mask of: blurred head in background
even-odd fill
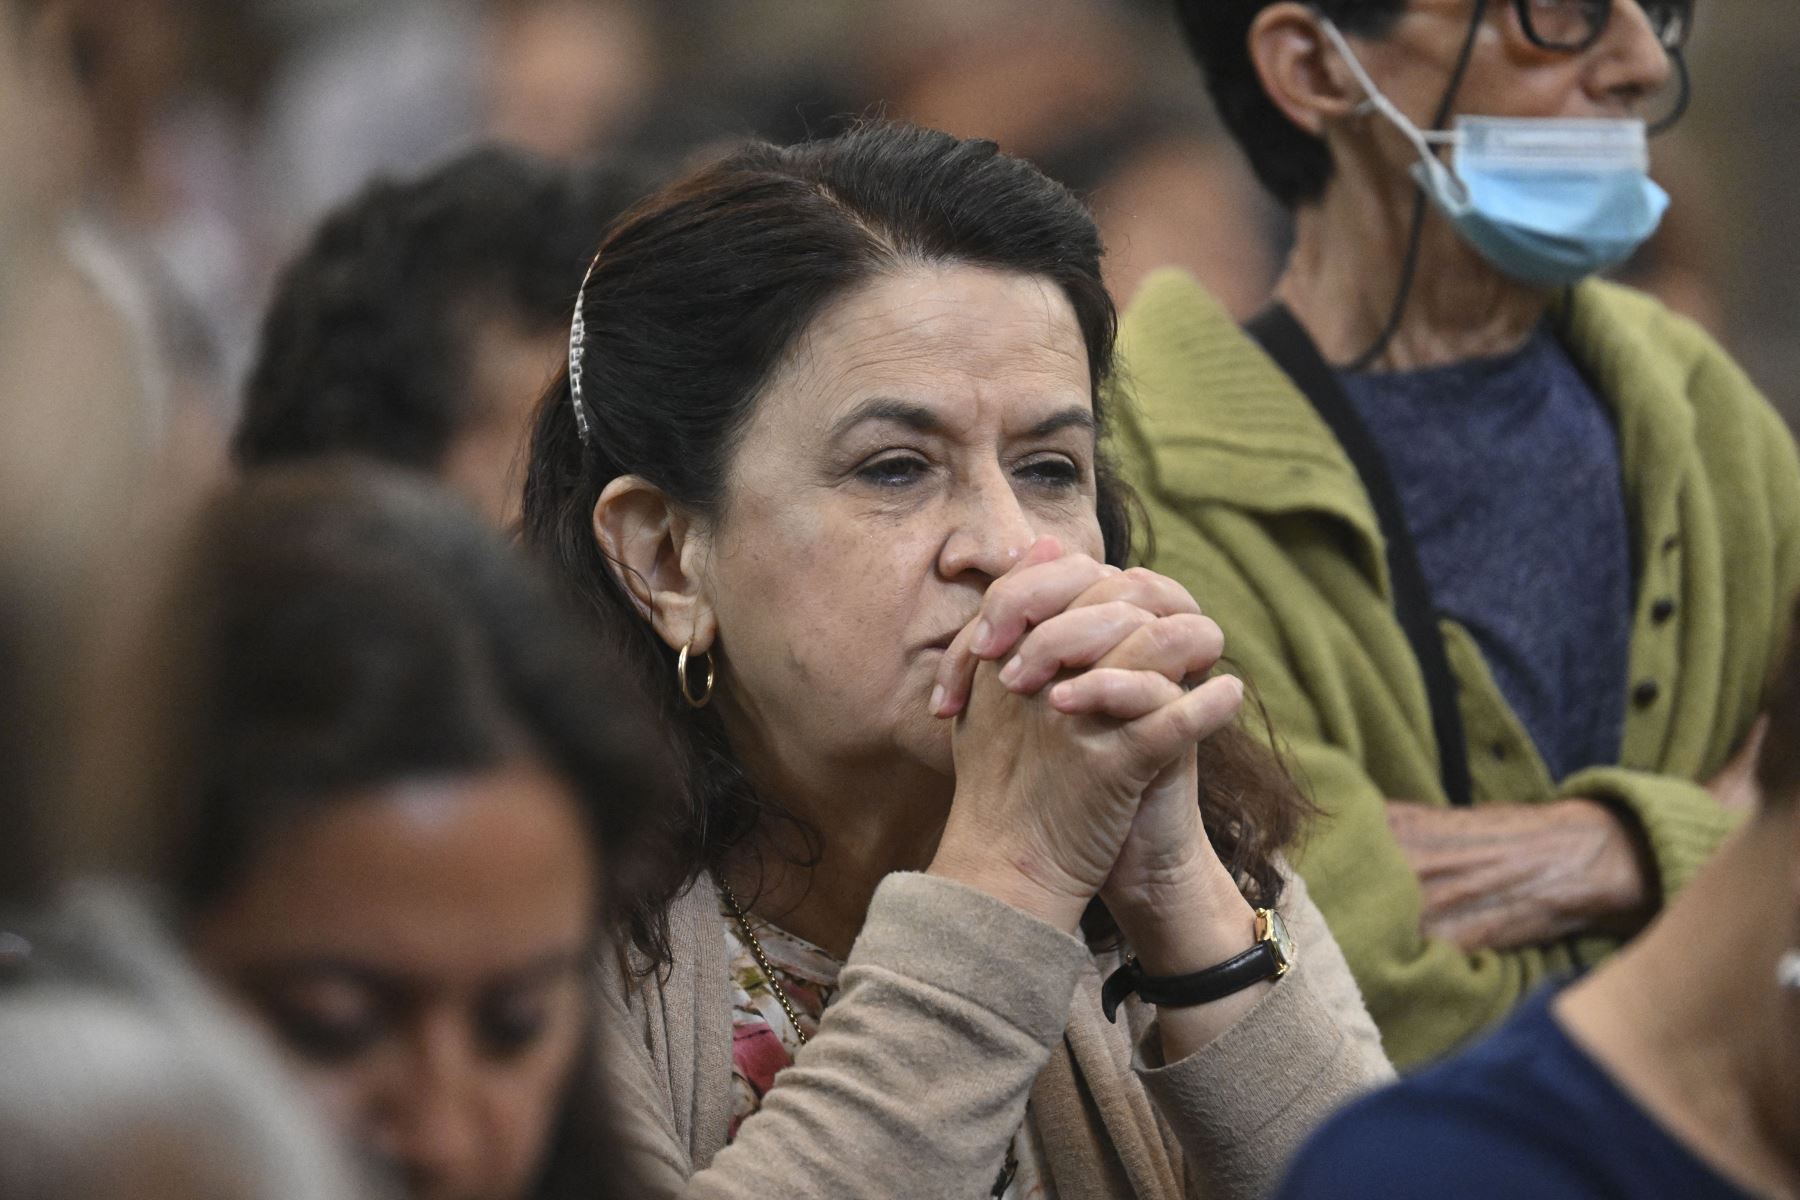
[[[1559,291],[1624,261],[1655,232],[1668,199],[1648,178],[1647,122],[1677,114],[1686,97],[1682,51],[1692,27],[1693,5],[1685,0],[1599,4],[1576,0],[1320,0],[1174,0],[1180,22],[1222,119],[1268,192],[1295,215],[1295,244],[1277,290],[1330,360],[1383,369],[1418,367],[1512,350],[1542,317]]]
[[[166,679],[159,810],[169,814],[162,866],[180,928],[199,964],[274,1040],[301,1082],[341,1129],[420,1200],[514,1200],[606,1194],[588,966],[600,947],[609,885],[623,890],[625,838],[639,812],[667,805],[667,776],[632,693],[496,535],[426,482],[341,462],[263,472],[223,494],[201,514],[175,570],[151,652],[170,664]]]
[[[327,218],[281,277],[267,315],[234,446],[239,462],[252,466],[339,452],[357,452],[438,475],[498,526],[517,519],[524,446],[535,401],[566,358],[567,328],[576,289],[600,232],[636,195],[622,172],[569,172],[510,149],[481,149],[416,179],[378,182]]]

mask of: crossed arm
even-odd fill
[[[1542,805],[1506,804],[1456,810],[1396,800],[1387,804],[1388,827],[1419,880],[1422,896],[1421,930],[1425,936],[1449,940],[1466,951],[1505,950],[1546,943],[1571,935],[1597,933],[1623,937],[1633,934],[1657,911],[1661,898],[1654,860],[1641,828],[1631,815],[1614,806],[1578,796]],[[1756,803],[1754,765],[1765,724],[1760,721],[1729,763],[1704,788],[1724,807],[1749,811]]]

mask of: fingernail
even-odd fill
[[[994,636],[992,628],[986,620],[982,619],[977,623],[973,640],[971,644],[971,651],[977,655],[984,655],[991,652],[991,642]]]
[[[999,673],[999,681],[1010,686],[1019,675],[1023,667],[1021,656],[1013,656],[1001,669]]]
[[[932,691],[929,703],[929,711],[934,715],[941,715],[945,691],[942,685],[936,685]]]
[[[1048,695],[1052,704],[1060,706],[1069,702],[1072,697],[1072,689],[1070,684],[1062,683],[1053,687]]]

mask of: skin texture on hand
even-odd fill
[[[1233,719],[1242,701],[1242,685],[1233,677],[1206,678],[1223,651],[1223,636],[1180,585],[1146,570],[1121,571],[1078,555],[1065,555],[1046,538],[987,592],[981,612],[946,650],[932,701],[934,713],[957,716],[958,800],[933,869],[985,888],[1029,912],[1043,907],[1067,921],[1080,919],[1074,902],[1098,888],[1128,941],[1152,975],[1186,974],[1223,962],[1253,944],[1254,915],[1207,839],[1199,810],[1196,742]],[[1119,738],[1115,778],[1075,779],[1088,807],[1061,814],[1062,827],[1032,820],[1042,806],[1044,766],[1069,783],[1065,749],[1041,737],[1028,737],[1006,756],[972,753],[974,727],[991,711],[1045,703],[1065,720],[1061,728],[1038,726],[1064,739]],[[1171,1062],[1204,1046],[1254,1006],[1267,984],[1216,1003],[1162,1013],[1163,1051]],[[1005,864],[992,871],[974,865],[998,851]],[[1161,734],[1189,727],[1196,733],[1171,740]],[[1108,797],[1124,782],[1131,794]]]
[[[1195,742],[1234,718],[1242,693],[1236,679],[1222,678],[1188,690],[1175,680],[1209,668],[1217,655],[1189,624],[1158,630],[1158,622],[1117,621],[1110,595],[1174,589],[1161,577],[1123,573],[1081,555],[1064,555],[1054,539],[1043,539],[988,591],[981,611],[944,656],[968,666],[956,679],[973,678],[969,699],[943,704],[939,686],[935,712],[954,707],[957,794],[938,855],[960,879],[970,874],[1020,874],[1039,888],[1083,903],[1111,881],[1133,900],[1132,880],[1116,876],[1122,848],[1137,829],[1140,849],[1125,859],[1155,874],[1180,875],[1212,854],[1198,819]],[[993,660],[1012,651],[1007,638],[1021,647],[1011,672],[993,667]],[[981,643],[984,657],[958,649]],[[1087,669],[1062,669],[1080,657]]]
[[[1388,802],[1389,827],[1418,876],[1423,893],[1422,934],[1454,942],[1466,951],[1521,948],[1585,932],[1631,933],[1641,926],[1652,912],[1656,892],[1645,846],[1613,811],[1592,800],[1572,799],[1543,805],[1492,805],[1466,809],[1449,809],[1398,801]]]

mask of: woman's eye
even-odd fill
[[[858,478],[879,486],[894,487],[904,486],[918,480],[928,469],[928,464],[922,459],[913,455],[895,455],[878,459],[859,468],[856,473]]]
[[[540,995],[507,995],[492,998],[484,1004],[478,1018],[478,1029],[482,1044],[491,1055],[502,1058],[522,1053],[540,1038],[549,1024],[547,1001]]]
[[[1081,479],[1081,470],[1072,460],[1059,456],[1028,460],[1018,466],[1017,473],[1036,484],[1057,487],[1066,487],[1078,484]]]
[[[276,1004],[264,1010],[282,1043],[296,1054],[317,1063],[329,1065],[348,1061],[373,1047],[385,1033],[383,1020],[373,1014],[357,1017],[329,1015],[311,1011],[301,1006]]]

